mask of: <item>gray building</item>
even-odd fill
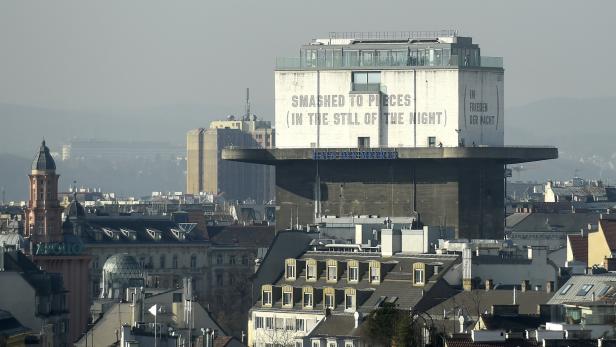
[[[69,318],[66,296],[67,292],[64,288],[62,276],[56,273],[48,273],[40,269],[22,252],[8,249],[0,245],[0,308],[10,311],[14,318],[18,320],[23,325],[32,329],[32,334],[37,336],[41,346],[68,346]]]
[[[231,162],[221,160],[222,150],[226,147],[253,148],[271,148],[274,144],[273,130],[269,122],[246,118],[239,120],[230,117],[227,121],[213,121],[208,129],[202,128],[190,130],[187,134],[187,192],[191,194],[198,194],[202,192],[211,193],[229,200],[253,200],[258,203],[263,203],[274,199],[274,171],[272,167],[263,166],[255,164]]]
[[[276,201],[278,205],[276,220],[279,225],[320,223],[326,216],[346,217],[364,215],[403,217],[418,214],[423,225],[451,227],[459,238],[503,238],[505,217],[504,194],[506,165],[556,158],[559,152],[554,147],[504,147],[504,112],[503,103],[504,71],[501,59],[482,56],[478,45],[468,37],[459,37],[455,31],[439,32],[361,33],[332,33],[329,38],[314,40],[300,47],[300,58],[279,59],[275,72],[275,105],[276,149],[223,149],[222,158],[238,162],[267,164],[276,168]]]

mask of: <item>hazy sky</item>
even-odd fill
[[[616,55],[611,24],[616,7],[613,2],[577,1],[387,1],[290,1],[211,0],[187,1],[120,0],[116,1],[49,1],[1,0],[0,5],[0,103],[7,103],[86,111],[115,111],[138,110],[182,104],[217,105],[229,108],[229,113],[241,111],[245,86],[252,88],[253,110],[268,118],[273,118],[273,67],[276,56],[295,56],[301,44],[313,38],[327,36],[329,31],[366,31],[458,29],[479,43],[484,55],[504,56],[506,72],[506,106],[522,105],[532,101],[556,96],[581,97],[614,96],[614,70],[611,63]]]

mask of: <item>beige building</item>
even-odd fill
[[[223,197],[228,200],[244,200],[251,199],[258,203],[266,202],[274,199],[274,167],[220,160],[222,149],[226,147],[259,148],[271,148],[275,146],[273,130],[269,121],[257,120],[256,116],[239,119],[230,116],[227,120],[212,121],[209,128],[201,128],[190,130],[187,134],[187,193],[198,194],[202,192],[211,193]]]

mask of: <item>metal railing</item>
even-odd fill
[[[329,39],[389,39],[393,40],[406,39],[432,39],[440,37],[454,37],[458,36],[458,30],[452,29],[447,30],[431,31],[397,31],[375,32],[329,32]]]
[[[373,59],[371,63],[367,63],[362,61],[353,61],[349,59],[332,60],[319,59],[308,62],[302,60],[298,57],[276,57],[276,70],[315,70],[365,68],[392,68],[415,67],[478,67],[499,68],[503,68],[503,57],[497,57],[481,56],[480,61],[478,66],[471,66],[466,59],[462,59],[456,55],[452,55],[444,59],[431,61],[427,59],[421,60],[414,60],[409,57],[406,61],[383,60]]]

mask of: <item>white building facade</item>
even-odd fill
[[[340,38],[320,39],[302,47],[299,60],[279,60],[275,75],[275,129],[278,148],[375,148],[426,147],[472,145],[502,146],[504,142],[504,72],[501,58],[480,57],[479,47],[469,37],[458,37],[455,32],[409,33],[405,39],[376,38],[360,38],[350,35]]]

